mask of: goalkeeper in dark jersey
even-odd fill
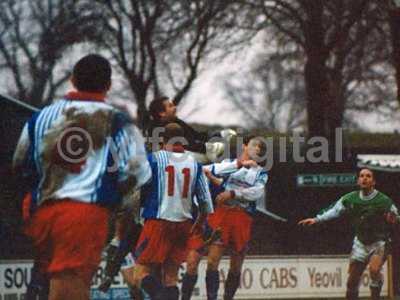
[[[389,197],[375,189],[375,180],[373,172],[368,169],[363,169],[359,172],[358,183],[360,190],[346,194],[337,201],[335,205],[314,217],[302,220],[297,224],[302,225],[312,225],[330,220],[338,217],[346,213],[355,229],[355,236],[350,257],[349,276],[347,282],[346,300],[358,300],[358,290],[361,277],[367,265],[369,266],[371,280],[370,287],[372,300],[379,300],[383,281],[381,270],[387,256],[390,224],[399,223],[399,218],[398,211],[393,202]]]

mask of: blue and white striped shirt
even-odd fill
[[[69,198],[81,202],[105,205],[112,205],[120,203],[124,195],[141,186],[151,178],[151,170],[146,158],[143,139],[142,135],[125,114],[109,105],[102,102],[92,101],[74,101],[63,99],[48,106],[33,115],[31,119],[26,123],[17,146],[14,156],[14,168],[28,175],[33,179],[32,190],[33,201],[37,206],[50,199],[54,200]]]
[[[265,186],[268,180],[268,174],[262,167],[256,166],[247,168],[245,167],[238,168],[237,164],[237,160],[228,160],[230,159],[221,162],[205,166],[213,175],[224,179],[223,188],[228,191],[233,190],[235,193],[235,199],[226,202],[226,205],[243,207],[248,213],[255,213],[256,210],[265,210]]]
[[[178,222],[193,218],[192,212],[193,200],[195,196],[198,204],[206,204],[206,209],[209,214],[213,211],[212,203],[207,181],[201,166],[192,156],[186,152],[180,153],[162,150],[150,154],[148,158],[152,169],[152,181],[143,188],[143,210],[142,217],[146,219],[161,219]]]

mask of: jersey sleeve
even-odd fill
[[[236,199],[242,202],[255,202],[257,203],[264,200],[265,192],[265,186],[268,180],[268,176],[266,172],[261,172],[258,176],[253,186],[246,188],[241,188],[235,189],[233,190],[235,194],[235,199]]]
[[[129,178],[134,178],[135,183],[133,188],[138,188],[145,184],[151,177],[151,169],[149,164],[144,146],[144,140],[140,132],[132,123],[123,127],[118,134],[117,152],[118,166],[118,181],[123,182],[129,180]]]
[[[26,123],[23,129],[19,139],[14,153],[13,160],[13,168],[15,171],[19,171],[25,168],[26,167],[25,163],[28,157],[28,153],[30,146],[30,142],[28,130],[28,123]]]
[[[397,208],[393,203],[390,207],[390,212],[391,212],[396,216],[397,222],[400,222],[400,216]]]
[[[208,213],[212,213],[213,211],[213,206],[207,180],[205,175],[203,171],[202,165],[198,163],[197,166],[197,170],[195,186],[195,194],[199,207],[201,206],[205,207],[205,211],[204,212]]]
[[[327,221],[340,217],[346,210],[346,208],[344,204],[343,203],[344,198],[341,198],[331,207],[316,216],[317,223],[318,222],[323,222]]]
[[[227,159],[229,160],[224,160],[220,163],[216,163],[204,166],[204,168],[210,171],[214,176],[221,177],[228,176],[232,173],[237,171],[238,169],[237,160],[231,160]]]

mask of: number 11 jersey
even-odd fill
[[[150,154],[148,158],[152,171],[152,180],[142,188],[143,211],[142,216],[145,219],[161,219],[176,222],[180,222],[193,218],[192,212],[195,196],[197,204],[206,206],[207,212],[211,213],[213,211],[211,198],[206,178],[201,165],[195,160],[193,156],[184,151],[180,148],[175,148],[174,151],[161,150]]]

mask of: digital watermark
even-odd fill
[[[217,135],[210,138],[204,145],[204,151],[200,153],[190,151],[193,142],[182,136],[171,137],[166,143],[164,139],[165,127],[156,127],[150,136],[143,138],[137,130],[128,130],[119,137],[105,137],[104,144],[99,148],[109,152],[112,161],[107,163],[107,172],[117,172],[122,164],[140,164],[141,160],[147,159],[147,154],[142,145],[146,144],[148,152],[155,152],[166,149],[169,153],[169,159],[174,162],[181,162],[196,154],[202,156],[202,160],[211,163],[219,162],[228,159],[241,159],[252,160],[267,170],[271,169],[276,162],[283,163],[287,162],[304,163],[318,163],[343,162],[343,128],[336,128],[333,142],[322,136],[306,137],[296,132],[289,136],[259,136],[255,135],[247,136],[242,129],[238,129],[230,135],[224,137]],[[64,130],[57,140],[57,150],[60,157],[69,164],[83,164],[94,151],[92,138],[88,131],[80,127],[71,127]],[[178,147],[189,151],[176,151]]]

